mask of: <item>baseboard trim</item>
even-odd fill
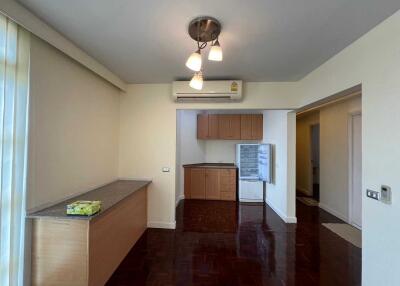
[[[297,217],[286,217],[286,218],[285,222],[289,224],[297,224]]]
[[[149,228],[153,228],[170,229],[176,229],[176,221],[172,222],[168,222],[154,221],[150,221],[147,223],[147,227]]]
[[[146,181],[150,181],[154,180],[152,178],[138,177],[119,177],[118,180],[131,180]]]
[[[289,217],[285,215],[282,211],[275,207],[274,206],[267,198],[266,203],[267,203],[269,207],[271,207],[276,214],[286,223],[297,223],[297,217]]]
[[[338,212],[334,210],[330,207],[327,205],[320,202],[319,205],[320,208],[329,213],[346,222],[348,222],[348,221],[347,217],[346,217]]]
[[[179,202],[185,198],[183,194],[181,195],[179,195],[176,201],[176,207],[179,203]]]

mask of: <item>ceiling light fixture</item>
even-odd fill
[[[223,57],[222,49],[219,43],[218,38],[212,45],[209,52],[208,59],[212,61],[222,61]]]
[[[218,40],[219,35],[221,31],[221,25],[218,20],[214,18],[206,16],[207,17],[199,17],[192,20],[189,25],[188,32],[191,38],[196,41],[197,45],[197,50],[193,53],[190,56],[186,62],[186,66],[190,69],[196,72],[191,80],[189,85],[193,88],[201,90],[203,85],[202,64],[201,50],[205,48],[210,41],[211,43],[211,48],[209,52],[208,59],[212,61],[222,61],[223,57],[222,50]]]
[[[191,54],[186,63],[186,66],[190,69],[196,72],[200,71],[201,69],[202,64],[201,53],[200,49],[195,52]]]
[[[203,76],[201,71],[197,72],[196,72],[188,85],[194,89],[199,90],[201,90],[203,86]]]

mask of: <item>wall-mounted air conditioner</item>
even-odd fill
[[[202,90],[197,90],[190,87],[188,81],[174,81],[172,85],[172,91],[173,99],[178,102],[199,101],[238,101],[242,99],[242,80],[221,80],[219,81],[204,81]]]

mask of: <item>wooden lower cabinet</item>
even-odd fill
[[[236,193],[230,192],[221,192],[220,195],[220,200],[229,201],[236,201]]]
[[[220,198],[220,170],[218,169],[213,169],[209,168],[211,169],[205,169],[206,176],[205,180],[206,182],[205,199],[210,200],[219,200]]]
[[[63,219],[53,218],[34,218],[32,224],[32,286],[51,286],[55,285],[64,286],[95,286],[104,285],[133,246],[147,228],[147,195],[146,186],[134,193],[100,215],[90,220],[86,219],[68,218]]]
[[[200,168],[185,168],[184,183],[184,187],[185,199],[194,199],[217,200],[221,200],[236,201],[237,177],[236,173],[237,173],[236,169],[210,168]]]
[[[205,173],[206,175],[205,169],[201,168],[193,168],[192,170],[191,168],[190,181],[190,198],[195,199],[203,199],[205,198],[206,184],[206,180]]]

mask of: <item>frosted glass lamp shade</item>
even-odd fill
[[[188,85],[194,89],[199,90],[201,90],[203,86],[203,79],[202,72],[201,71],[197,72],[196,72]]]
[[[218,41],[218,39],[211,47],[209,52],[208,59],[212,61],[221,61],[223,60],[223,56],[222,49]]]
[[[197,72],[201,70],[202,62],[200,51],[195,51],[197,52],[192,53],[186,62],[186,66],[190,69]]]

